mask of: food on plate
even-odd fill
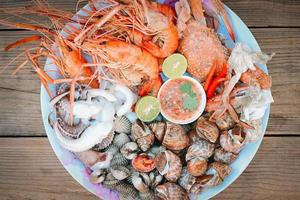
[[[34,48],[25,48],[26,59],[12,74],[17,74],[26,64],[30,62],[51,99],[49,103],[53,111],[49,116],[49,123],[52,127],[58,143],[64,148],[72,152],[91,171],[90,182],[117,191],[121,199],[189,199],[189,194],[198,194],[210,187],[220,185],[233,170],[231,166],[248,143],[257,141],[262,135],[262,120],[266,110],[273,100],[270,88],[272,84],[271,77],[260,68],[260,64],[265,64],[274,56],[254,51],[244,43],[236,40],[233,27],[227,16],[223,3],[219,0],[178,0],[174,7],[147,0],[98,0],[88,2],[88,7],[75,14],[52,8],[43,1],[29,7],[4,11],[12,14],[16,13],[21,14],[32,13],[50,19],[52,26],[43,26],[0,20],[2,25],[34,31],[40,33],[7,45],[6,52],[26,43],[39,42]],[[234,47],[230,48],[225,45],[217,31],[218,23],[226,25],[229,35],[227,39],[234,41]],[[48,61],[44,70],[40,57],[46,57]]]

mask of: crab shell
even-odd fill
[[[196,176],[200,176],[202,175],[206,172],[208,164],[207,161],[207,159],[200,157],[196,157],[198,158],[193,158],[193,159],[188,161],[187,165],[187,169],[189,173],[193,176],[198,177]]]
[[[185,166],[182,170],[180,177],[178,181],[179,185],[184,188],[188,193],[192,187],[195,183],[196,181],[196,177],[192,176],[188,171],[186,167]]]
[[[139,120],[137,120],[132,126],[131,131],[132,137],[135,142],[136,140],[136,142],[141,149],[141,150],[145,152],[146,151],[152,146],[155,140],[155,137],[153,133],[149,127],[145,124]]]
[[[215,145],[208,142],[204,140],[200,140],[194,143],[188,148],[186,156],[186,161],[188,161],[194,158],[200,158],[198,157],[206,158],[206,159],[210,157],[213,154]]]
[[[233,153],[225,151],[223,148],[219,148],[215,150],[214,155],[214,160],[220,162],[227,164],[231,164],[237,157],[237,155]]]
[[[159,123],[154,123],[150,125],[150,127],[154,133],[156,137],[166,148],[170,150],[177,151],[181,150],[185,148],[189,145],[189,139],[187,134],[184,128],[180,125],[169,122],[163,123],[165,122],[157,122]]]
[[[215,124],[215,123],[209,121],[205,118],[204,117],[200,117],[197,122],[196,127],[196,131],[199,137],[203,138],[204,139],[209,141],[210,142],[215,143],[217,140],[219,136],[219,132],[218,128]]]
[[[165,151],[160,153],[155,157],[155,165],[160,174],[165,176],[164,177],[169,181],[172,182],[176,182],[177,180],[180,176],[182,169],[182,164],[180,159],[177,155],[172,152],[168,150]]]
[[[164,200],[189,200],[187,192],[181,187],[178,185],[174,183],[166,182],[168,183],[165,183],[156,187],[156,195],[160,198]]]

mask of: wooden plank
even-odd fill
[[[230,7],[248,26],[253,27],[299,27],[300,25],[300,2],[297,0],[244,0],[237,1],[235,0],[224,0],[224,3]],[[54,6],[58,8],[64,9],[70,11],[74,11],[77,1],[71,0],[58,1],[54,0],[48,0],[49,4]],[[25,6],[30,4],[31,0],[7,0],[0,2],[0,7],[5,8],[9,8]],[[46,22],[35,16],[26,16],[29,18],[36,21],[44,23]],[[10,16],[6,14],[0,13],[0,18],[6,18]],[[0,29],[7,28],[7,27],[0,26]]]
[[[52,150],[46,138],[1,138],[0,141],[0,199],[6,200],[11,199],[28,199],[33,200],[42,199],[46,200],[51,199],[97,199],[83,188],[66,172],[57,159]],[[300,186],[300,159],[300,149],[297,147],[300,141],[300,137],[285,137],[281,138],[275,137],[264,138],[263,143],[256,156],[247,169],[230,187],[220,194],[215,197],[215,199],[299,199],[300,197],[298,190]]]
[[[272,90],[275,101],[271,108],[271,114],[269,122],[267,134],[279,134],[300,135],[300,108],[298,105],[300,98],[300,51],[299,47],[300,43],[300,28],[263,28],[261,29],[251,29],[258,41],[263,51],[270,53],[274,52],[278,53],[268,65],[273,81],[273,86]],[[21,73],[15,77],[10,76],[13,70],[12,66],[0,74],[0,109],[3,113],[0,117],[0,135],[21,135],[25,136],[36,135],[45,135],[40,118],[40,113],[39,96],[38,96],[40,84],[36,76],[32,71],[29,63]],[[23,47],[13,51],[6,53],[2,51],[3,47],[21,36],[22,37],[28,36],[31,32],[19,31],[12,33],[8,31],[0,31],[0,66],[2,66],[20,53]],[[30,102],[30,107],[24,105],[25,102]],[[36,125],[27,126],[29,123],[32,123]],[[21,61],[17,61],[16,65],[21,63]]]

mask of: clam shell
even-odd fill
[[[180,159],[177,155],[172,152],[167,150],[168,151],[162,152],[156,156],[155,161],[155,165],[160,174],[165,176],[164,177],[169,181],[172,182],[176,182],[177,180],[180,176],[182,168],[182,164]]]
[[[196,177],[192,176],[188,171],[186,167],[185,166],[182,170],[180,177],[178,181],[179,185],[184,188],[188,193],[196,181]]]
[[[167,148],[171,150],[175,150],[176,151],[181,150],[188,146],[189,142],[189,139],[183,127],[177,124],[176,124],[168,122],[166,124],[166,129],[162,144]]]
[[[204,139],[209,141],[210,142],[215,143],[217,140],[219,136],[219,131],[215,123],[209,121],[205,118],[204,117],[200,117],[197,121],[196,127],[196,131],[199,137],[203,138]]]
[[[132,136],[135,141],[140,138],[147,136],[150,134],[153,134],[150,128],[144,123],[139,120],[135,120],[137,121],[132,125],[131,132]]]
[[[136,171],[141,172],[149,172],[155,169],[155,160],[150,156],[146,154],[143,153],[136,156],[136,157],[132,159],[131,164]]]
[[[138,145],[134,142],[130,142],[128,143],[127,143],[121,147],[123,148],[120,149],[120,151],[124,157],[130,160],[132,160],[136,155],[137,157],[137,154],[139,150]]]
[[[208,177],[207,180],[204,178],[205,182],[203,185],[203,187],[211,187],[216,186],[222,183],[222,180],[219,174],[215,169],[210,167],[210,168],[207,170],[206,175],[210,175],[209,176],[205,176],[203,177]]]
[[[130,170],[123,166],[119,166],[115,165],[117,166],[112,166],[110,169],[111,174],[118,180],[123,180],[130,176]]]
[[[111,166],[119,165],[123,166],[127,166],[128,164],[128,160],[120,153],[116,153],[113,157],[113,159],[111,161]]]
[[[119,133],[123,133],[130,134],[131,130],[132,124],[128,118],[124,116],[122,116],[117,118],[116,117],[115,124],[115,131]]]
[[[200,176],[204,174],[206,172],[208,164],[206,159],[201,157],[196,157],[198,158],[194,158],[188,161],[187,165],[187,169],[189,173],[193,176]]]
[[[113,155],[114,155],[119,151],[119,147],[114,144],[111,144],[103,151],[108,152],[109,152]]]
[[[214,150],[214,144],[212,144],[204,140],[202,140],[194,143],[188,148],[186,156],[186,161],[188,161],[194,158],[200,157],[207,158],[208,158],[213,154]]]
[[[216,170],[222,180],[224,180],[226,176],[227,176],[231,173],[232,169],[229,165],[219,162],[214,162],[210,164],[209,167],[210,168],[212,168]]]
[[[228,112],[225,112],[224,114],[217,119],[216,120],[216,124],[220,130],[228,130],[234,127],[235,123],[234,121]]]
[[[114,138],[115,132],[113,131],[112,130],[106,138],[105,138],[99,143],[93,147],[94,150],[99,151],[104,149],[108,147],[112,142]]]
[[[137,139],[136,141],[141,150],[145,152],[146,151],[150,149],[153,144],[155,140],[155,138],[154,133],[153,135],[152,133],[148,135]]]
[[[165,132],[166,124],[165,122],[157,122],[155,123],[151,123],[149,126],[151,130],[152,130],[155,135],[156,138],[161,142],[162,142]]]
[[[223,148],[219,148],[215,150],[214,155],[214,160],[220,162],[228,164],[231,164],[237,157],[237,155],[230,152],[225,151]]]
[[[125,144],[131,141],[129,137],[124,133],[118,133],[120,134],[116,134],[113,140],[113,144],[114,144],[120,148]]]
[[[196,129],[192,129],[188,134],[189,140],[190,138],[190,143],[194,143],[202,140],[198,135],[196,132]]]
[[[187,192],[181,187],[178,185],[174,183],[166,182],[168,183],[165,183],[156,187],[156,195],[160,198],[164,200],[189,200]]]

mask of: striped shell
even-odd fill
[[[231,173],[232,169],[229,165],[222,163],[218,162],[214,162],[210,164],[209,168],[211,168],[215,169],[218,173],[221,179],[223,180]]]
[[[113,131],[112,130],[106,138],[105,138],[99,143],[93,147],[94,150],[99,151],[104,149],[108,147],[112,142],[114,138],[115,132]]]
[[[181,150],[188,146],[189,142],[189,139],[183,127],[180,125],[168,122],[166,124],[165,134],[163,138],[162,144],[168,149],[178,151],[176,150]]]
[[[215,150],[214,155],[214,160],[220,162],[228,164],[232,163],[237,157],[237,155],[230,152],[225,151],[223,148],[219,148]]]
[[[132,123],[130,121],[127,117],[123,116],[116,118],[115,123],[115,131],[119,133],[123,133],[130,134],[131,130]]]
[[[153,123],[149,125],[150,129],[152,130],[156,137],[161,143],[162,141],[165,133],[166,123],[164,122],[155,122],[157,123]]]
[[[178,181],[179,185],[184,188],[188,193],[196,181],[196,177],[192,176],[188,171],[186,167],[184,167],[181,173],[180,177]]]
[[[114,165],[116,166],[112,166],[110,169],[111,174],[118,180],[123,180],[130,176],[130,170],[125,167],[126,166]]]
[[[174,183],[166,182],[168,183],[165,183],[156,187],[156,195],[160,198],[164,200],[189,200],[187,192],[181,187],[178,185]]]
[[[172,182],[176,182],[177,180],[180,176],[182,169],[182,164],[180,159],[177,155],[172,152],[167,150],[158,154],[155,158],[155,165],[160,174],[165,176],[164,177],[169,181]]]
[[[204,140],[200,140],[200,141],[194,143],[188,148],[186,156],[186,161],[188,161],[194,158],[200,157],[207,158],[208,158],[213,154],[214,150],[214,144],[212,144]]]
[[[134,158],[136,155],[137,157],[137,154],[139,150],[138,145],[134,142],[130,142],[128,143],[127,143],[121,147],[123,148],[120,149],[120,151],[124,157],[130,160]]]
[[[205,118],[204,117],[200,117],[197,121],[196,128],[196,132],[200,138],[202,138],[209,141],[210,142],[215,143],[217,140],[219,136],[219,132],[218,128],[215,123],[211,122]]]
[[[138,198],[138,193],[136,189],[131,185],[126,183],[121,183],[117,185],[116,184],[115,190],[118,191],[120,200],[137,200]]]
[[[146,192],[141,193],[140,191],[139,195],[141,200],[155,200],[155,195],[153,191],[151,190],[146,191],[148,192]]]
[[[119,147],[114,144],[110,144],[104,151],[106,152],[110,152],[113,156],[115,154],[119,151]]]
[[[126,166],[128,165],[128,160],[120,153],[116,153],[113,157],[111,161],[111,166],[117,165]]]
[[[112,174],[113,173],[108,173],[106,176],[105,181],[104,179],[103,184],[107,187],[111,189],[113,189],[121,182],[115,178]]]
[[[137,120],[132,126],[131,132],[133,140],[136,141],[141,150],[145,152],[146,151],[153,145],[155,138],[154,134],[153,133],[149,127],[144,123],[139,120]]]
[[[114,144],[120,148],[125,144],[131,141],[127,134],[123,133],[118,133],[120,134],[116,134],[113,140],[113,144]]]

